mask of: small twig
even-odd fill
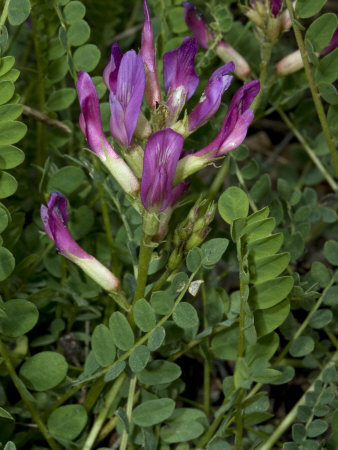
[[[23,105],[23,114],[24,114],[37,120],[51,126],[59,129],[68,133],[71,133],[72,131],[67,125],[58,120],[50,118],[50,117],[38,110],[32,108],[26,105]]]

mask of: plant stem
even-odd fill
[[[244,189],[246,192],[251,208],[255,213],[256,211],[257,213],[258,209],[247,188],[246,184],[239,168],[236,161],[235,161],[236,175],[241,185]]]
[[[145,289],[146,287],[148,274],[148,270],[153,250],[153,246],[151,244],[151,238],[143,232],[141,239],[141,243],[139,255],[138,274],[137,280],[137,284],[133,301],[133,305],[138,300],[144,296]]]
[[[333,165],[335,169],[336,175],[338,178],[338,156],[333,137],[330,131],[325,112],[315,80],[311,68],[310,63],[305,46],[302,35],[297,23],[294,19],[294,12],[292,4],[292,0],[286,0],[286,5],[288,9],[290,15],[295,36],[301,55],[304,66],[305,73],[308,80],[313,100],[322,129],[329,148],[332,160]]]
[[[223,162],[221,167],[217,172],[216,176],[213,181],[209,189],[208,190],[208,199],[210,202],[214,200],[222,186],[223,186],[224,180],[228,172],[229,166],[229,158],[226,156]]]
[[[261,42],[261,53],[262,59],[261,57],[260,72],[260,90],[253,102],[251,108],[255,112],[258,108],[262,97],[266,88],[265,84],[266,84],[267,73],[268,67],[271,57],[272,50],[274,45],[270,42]]]
[[[116,396],[119,392],[125,377],[125,373],[121,373],[117,379],[114,382],[111,388],[106,397],[105,404],[103,408],[100,412],[96,419],[82,448],[82,450],[91,450],[99,433],[101,429],[103,424]]]
[[[338,186],[337,184],[325,168],[319,159],[303,137],[296,127],[290,120],[286,114],[279,108],[277,110],[279,114],[288,127],[290,128],[309,156],[314,163],[325,178],[328,183],[334,192],[338,190]]]
[[[329,361],[322,370],[319,375],[312,383],[308,390],[305,392],[301,398],[283,420],[276,429],[270,437],[260,449],[261,450],[269,450],[273,447],[276,442],[290,426],[291,426],[297,415],[298,407],[303,404],[305,404],[305,398],[307,393],[313,391],[315,384],[317,380],[321,379],[323,373],[328,367],[337,365],[338,359],[338,351],[333,354],[333,355]]]
[[[172,271],[167,268],[165,271],[155,283],[149,292],[148,292],[146,297],[149,298],[153,292],[158,291],[168,279],[174,272],[175,271]]]
[[[13,366],[7,351],[6,347],[0,339],[0,353],[4,359],[5,364],[11,378],[13,382],[23,401],[26,405],[31,414],[32,418],[37,425],[41,433],[45,439],[52,450],[60,450],[61,448],[54,440],[49,434],[48,430],[41,418],[33,403],[28,399],[24,392],[22,388],[21,381],[16,374],[15,370]]]
[[[206,355],[205,353],[203,362],[204,366],[203,381],[204,409],[207,419],[210,414],[210,366],[207,353]],[[205,287],[204,282],[201,287],[202,298],[203,304],[203,327],[205,330],[208,326],[208,323],[206,314],[207,308],[207,296]],[[210,342],[209,337],[205,337],[205,344],[209,349]],[[201,280],[203,275],[201,272],[200,276]]]
[[[134,400],[135,390],[136,386],[137,378],[135,375],[130,381],[126,410],[126,414],[129,422],[130,423],[132,411]],[[126,450],[128,443],[128,430],[124,429],[123,432],[121,441],[120,446],[120,450]]]
[[[1,34],[1,30],[5,23],[8,15],[8,11],[10,0],[6,0],[4,5],[3,8],[2,13],[0,19],[0,32]]]

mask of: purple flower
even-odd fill
[[[188,128],[190,132],[206,123],[217,111],[220,105],[222,96],[225,91],[229,86],[233,77],[228,75],[228,73],[233,72],[235,68],[234,62],[230,62],[216,70],[211,76],[203,93],[199,102],[190,114],[188,118]]]
[[[141,199],[144,206],[148,211],[157,212],[164,211],[168,206],[172,206],[178,199],[184,190],[183,183],[175,188],[172,187],[174,177],[177,164],[180,157],[183,145],[184,139],[181,135],[170,129],[165,129],[157,132],[151,136],[145,148],[144,155],[143,171],[141,185]]]
[[[203,14],[193,3],[189,1],[190,2],[181,2],[184,7],[184,18],[187,25],[190,30],[201,48],[208,49],[208,41],[214,39],[214,35],[208,28],[205,21]]]
[[[101,119],[99,100],[95,86],[91,78],[87,72],[80,71],[78,75],[78,80],[76,84],[78,93],[81,110],[79,121],[81,129],[87,140],[92,151],[98,155],[104,161],[107,157],[112,158],[119,158],[118,154],[113,149],[106,138],[103,131]]]
[[[281,9],[282,5],[282,0],[270,0],[271,10],[271,11],[275,18],[278,15]]]
[[[103,79],[107,87],[111,91],[116,92],[117,82],[117,78],[120,65],[123,56],[123,52],[122,52],[117,44],[118,43],[114,43],[111,50],[111,54],[107,65],[103,73]]]
[[[145,86],[145,74],[142,60],[140,55],[137,55],[135,51],[131,50],[124,54],[121,60],[118,71],[115,91],[111,91],[109,99],[111,113],[110,126],[110,130],[113,137],[124,146],[129,146],[135,130],[142,102]],[[115,71],[109,78],[115,78]]]
[[[196,40],[188,37],[186,37],[179,48],[170,51],[164,54],[163,59],[163,67],[164,87],[167,98],[167,102],[171,112],[170,120],[171,124],[178,116],[186,101],[189,100],[194,93],[199,83],[199,79],[194,70],[194,61],[198,46]]]
[[[96,153],[103,163],[121,186],[128,194],[133,195],[139,192],[140,186],[138,181],[133,172],[121,157],[117,154],[109,143],[103,131],[100,110],[99,101],[95,86],[90,76],[85,72],[79,72],[77,84],[77,88],[81,110],[79,121],[80,127],[88,142],[89,146],[94,153]]]
[[[67,199],[62,194],[55,192],[50,194],[47,206],[41,205],[40,213],[45,232],[54,243],[61,254],[76,264],[89,276],[105,289],[109,291],[114,291],[119,290],[120,282],[108,269],[92,256],[85,252],[73,239],[68,229]]]
[[[215,35],[211,32],[207,26],[202,12],[191,2],[182,2],[184,9],[184,15],[185,21],[188,27],[200,46],[205,49],[208,49],[208,45],[209,41],[215,39]],[[240,78],[245,78],[249,77],[251,70],[245,59],[231,46],[221,41],[216,44],[215,49],[215,53],[222,61],[227,62],[233,61],[235,64],[235,74]]]
[[[161,94],[159,81],[157,72],[156,68],[155,57],[155,53],[153,43],[153,31],[148,9],[146,0],[144,0],[144,14],[145,18],[142,32],[141,49],[141,55],[143,62],[145,66],[145,96],[148,106],[153,109],[157,107],[161,102]]]
[[[249,109],[250,106],[260,89],[260,81],[254,80],[242,86],[235,94],[230,104],[222,126],[216,138],[206,147],[193,154],[196,156],[204,156],[210,154],[209,158],[211,159],[222,155],[238,147],[243,141],[246,136],[248,128],[254,117],[253,111]]]

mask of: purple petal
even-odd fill
[[[179,48],[170,51],[164,54],[163,59],[163,72],[165,92],[167,96],[177,89],[183,87],[186,94],[186,100],[189,100],[194,93],[199,83],[199,79],[194,70],[194,60],[198,48],[196,40],[188,37],[186,37]]]
[[[207,146],[196,153],[195,156],[203,156],[208,154],[213,151],[215,152],[209,156],[211,158],[224,154],[224,153],[237,147],[244,139],[246,135],[248,127],[253,119],[253,112],[248,109],[261,88],[259,81],[255,80],[246,84],[239,89],[234,96],[231,102],[221,128],[216,138]]]
[[[42,205],[40,211],[43,224],[46,233],[55,244],[59,252],[69,258],[75,257],[84,259],[91,258],[74,240],[70,234],[68,228],[67,200],[61,193],[51,193],[47,206]]]
[[[85,72],[79,71],[78,80],[76,84],[77,88],[80,105],[82,111],[79,120],[81,129],[85,136],[92,151],[98,155],[102,160],[106,160],[107,155],[113,158],[118,158],[118,156],[110,145],[104,134],[102,126],[99,101],[95,86],[90,76]]]
[[[280,11],[280,10],[282,6],[282,0],[270,0],[271,7],[271,11],[275,18],[277,16]]]
[[[131,50],[126,53],[122,58],[118,73],[116,91],[116,97],[113,92],[110,95],[111,117],[111,134],[124,145],[129,146],[135,130],[142,102],[145,85],[145,74],[142,60],[140,55],[137,55],[135,51]],[[121,133],[121,130],[125,130],[125,133]]]
[[[337,28],[334,33],[328,46],[323,49],[320,54],[323,56],[333,51],[334,50],[338,47],[338,28]]]
[[[200,47],[207,49],[209,40],[214,38],[214,36],[208,28],[205,23],[205,19],[201,11],[191,2],[181,2],[184,7],[184,18],[187,25]]]
[[[222,96],[225,91],[229,86],[233,77],[226,74],[234,71],[235,67],[234,63],[231,62],[218,69],[212,74],[197,106],[193,110],[189,116],[188,120],[189,120],[188,124],[189,132],[205,124],[217,111],[220,105]]]
[[[176,168],[182,149],[184,140],[182,136],[170,129],[165,129],[157,132],[151,136],[145,148],[144,155],[143,171],[141,185],[141,199],[144,206],[147,210],[154,210],[159,212],[165,210],[171,203],[180,194],[180,190],[173,190],[172,186]]]
[[[115,93],[116,93],[117,78],[120,65],[123,56],[123,52],[120,49],[117,43],[114,43],[112,47],[109,61],[103,73],[103,79],[108,89]]]
[[[141,49],[141,56],[146,69],[145,96],[149,107],[154,108],[161,103],[161,95],[160,86],[157,73],[155,59],[155,53],[153,43],[153,31],[148,9],[146,0],[144,0],[144,14],[145,18],[142,32]]]

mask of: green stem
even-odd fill
[[[266,83],[268,67],[271,57],[271,55],[274,44],[267,42],[262,42],[261,53],[262,55],[260,67],[260,85],[261,87],[259,92],[252,104],[251,108],[255,112],[259,105],[262,97],[266,89]]]
[[[325,168],[319,159],[303,137],[296,127],[290,120],[286,114],[279,108],[277,110],[279,114],[285,123],[292,131],[307,153],[311,159],[325,178],[328,183],[334,192],[338,190],[338,186],[337,184]]]
[[[338,351],[334,353],[334,354],[329,361],[322,370],[319,375],[312,383],[309,389],[305,392],[301,398],[283,420],[276,429],[267,441],[263,445],[259,450],[269,450],[274,447],[274,445],[283,434],[292,424],[296,418],[299,406],[305,404],[306,393],[313,391],[315,386],[316,381],[321,379],[324,372],[328,367],[335,366],[338,361]]]
[[[15,370],[13,366],[7,351],[6,347],[0,339],[0,353],[4,359],[5,364],[11,378],[13,382],[23,401],[26,405],[31,414],[32,418],[37,425],[41,433],[45,439],[52,450],[60,450],[61,448],[54,440],[49,434],[48,430],[41,418],[33,403],[27,398],[22,388],[21,381],[16,374]]]
[[[286,0],[286,5],[290,15],[295,36],[300,52],[304,66],[305,73],[308,80],[313,100],[322,129],[330,151],[333,165],[335,169],[336,175],[338,178],[338,157],[335,143],[328,124],[325,112],[315,80],[311,68],[310,63],[303,39],[302,34],[294,17],[294,12],[292,4],[292,0]]]
[[[239,181],[239,182],[246,192],[251,208],[255,213],[256,211],[257,213],[258,209],[254,201],[249,193],[244,179],[238,166],[236,161],[234,160],[236,172],[236,175]]]
[[[135,375],[130,381],[126,410],[126,414],[129,422],[130,424],[131,419],[132,411],[134,400],[135,390],[136,386],[137,378]],[[128,441],[128,431],[124,428],[120,445],[120,450],[125,450],[127,449]]]
[[[223,186],[224,180],[228,172],[229,166],[229,158],[225,157],[221,167],[217,172],[216,176],[213,181],[209,189],[208,190],[208,199],[210,202],[214,200],[222,186]]]
[[[138,274],[137,280],[137,284],[133,301],[133,305],[138,300],[144,296],[144,294],[147,282],[148,272],[150,262],[153,250],[153,246],[151,244],[151,238],[143,232],[141,239],[141,243],[139,255]]]
[[[82,450],[91,450],[99,433],[113,403],[117,394],[118,394],[120,390],[125,377],[125,373],[121,373],[115,381],[107,395],[104,407],[100,412],[96,419],[82,448]]]
[[[31,13],[32,27],[32,32],[35,54],[36,59],[37,75],[37,94],[38,108],[43,114],[45,110],[45,90],[44,57],[41,50],[40,43],[40,38],[37,32],[37,27],[35,14],[35,10],[37,3],[36,1],[32,6],[33,6]],[[43,165],[45,161],[45,153],[47,145],[46,142],[46,129],[44,123],[38,121],[36,125],[37,129],[37,165]]]
[[[146,297],[149,298],[153,292],[158,291],[168,279],[174,272],[167,268],[165,271],[155,283],[151,289],[148,293]]]
[[[204,358],[204,374],[203,383],[204,405],[204,410],[207,417],[208,418],[210,414],[210,367],[207,355],[207,353]],[[206,314],[207,308],[207,295],[206,290],[204,282],[201,287],[202,298],[203,304],[203,327],[205,330],[208,326],[208,323]],[[209,348],[210,341],[208,336],[205,339],[205,345]],[[203,275],[201,272],[200,276],[201,280]]]
[[[4,5],[3,8],[2,13],[0,19],[0,32],[6,21],[8,14],[8,12],[10,0],[6,0]]]
[[[241,389],[236,404],[236,419],[235,440],[235,449],[237,450],[241,450],[242,448],[243,425],[242,410],[242,401],[245,393],[245,389]]]

